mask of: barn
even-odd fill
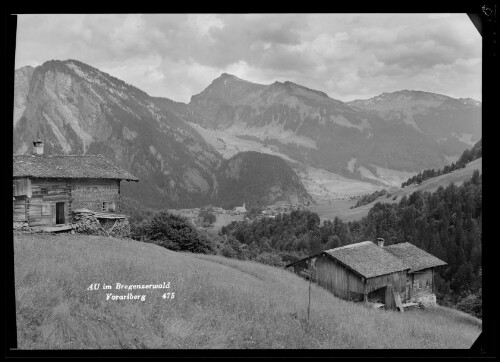
[[[384,305],[386,309],[402,309],[403,303],[412,301],[419,297],[429,296],[433,290],[432,278],[429,279],[429,269],[432,277],[434,268],[445,263],[413,245],[389,248],[384,246],[384,239],[378,239],[376,244],[371,241],[366,241],[324,251],[320,253],[297,261],[286,266],[299,275],[304,275],[307,270],[312,270],[312,280],[332,293],[339,298],[352,301],[363,301],[367,304],[379,306]],[[425,289],[415,289],[409,286],[414,279],[421,284],[421,280],[430,281],[430,286]]]
[[[73,211],[79,209],[103,213],[117,213],[120,195],[120,180],[139,181],[136,177],[115,165],[102,155],[43,155],[43,142],[37,141],[34,145],[33,155],[13,155],[13,214],[14,228],[22,225],[46,227],[64,225],[73,221]]]
[[[400,259],[410,266],[407,276],[405,292],[407,301],[420,303],[435,304],[435,268],[446,265],[445,262],[410,243],[406,242],[387,246],[385,249]]]

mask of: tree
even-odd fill
[[[213,251],[212,245],[206,237],[198,233],[196,229],[182,216],[171,214],[166,211],[162,211],[157,213],[150,219],[144,222],[135,229],[132,238],[147,242],[151,242],[172,250],[187,251],[197,253],[209,253]]]
[[[323,249],[323,250],[327,250],[339,247],[341,246],[341,242],[340,238],[336,235],[332,235],[328,237],[328,240]]]
[[[261,250],[269,252],[270,251],[272,251],[272,249],[270,245],[270,240],[266,237],[262,237],[259,242],[259,246],[261,249]]]
[[[473,174],[471,180],[472,184],[477,185],[479,185],[480,181],[480,173],[477,169],[473,171]]]
[[[457,305],[458,309],[482,319],[482,294],[480,291],[477,293],[466,293],[465,297],[462,298]]]
[[[309,245],[309,253],[310,255],[314,255],[319,253],[322,251],[322,247],[319,238],[313,237],[314,238],[310,238]]]

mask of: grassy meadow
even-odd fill
[[[14,234],[16,307],[18,347],[22,349],[47,349],[196,348],[374,348],[469,348],[481,332],[481,321],[464,313],[442,307],[400,313],[368,309],[360,305],[340,300],[322,288],[312,285],[310,321],[307,317],[308,293],[309,284],[291,272],[261,264],[216,256],[173,252],[158,246],[127,239],[77,235]],[[114,289],[116,284],[158,284],[170,281],[170,289],[142,289],[127,291]],[[106,300],[106,292],[118,295],[135,294],[146,295],[145,300]],[[100,290],[90,291],[86,288],[93,283],[100,283]],[[174,299],[162,299],[164,292],[176,293]],[[103,284],[112,285],[113,289],[103,290]]]

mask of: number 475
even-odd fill
[[[175,292],[170,293],[169,291],[168,293],[164,293],[162,296],[163,299],[174,299],[175,293]]]

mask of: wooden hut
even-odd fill
[[[356,301],[363,301],[368,304],[384,304],[385,308],[394,310],[401,307],[403,303],[416,301],[417,302],[433,296],[435,301],[433,282],[434,268],[446,263],[409,243],[396,244],[384,247],[384,239],[378,239],[377,244],[370,241],[366,241],[328,250],[292,263],[286,266],[299,275],[305,275],[307,270],[313,270],[312,277],[314,281],[341,299]]]
[[[395,292],[404,299],[406,276],[407,272],[410,268],[401,260],[371,241],[366,241],[359,243],[353,244],[329,250],[288,265],[293,268],[296,273],[306,268],[309,263],[314,270],[314,281],[340,298],[347,300],[381,303],[388,309],[396,309],[396,301],[394,296]]]
[[[43,142],[34,142],[34,155],[13,155],[13,219],[15,227],[20,225],[37,226],[51,226],[67,224],[72,221],[72,210],[83,208],[97,212],[116,213],[120,194],[120,180],[139,181],[136,177],[118,167],[101,155],[43,155]]]
[[[405,293],[407,302],[417,302],[425,304],[435,304],[435,281],[434,283],[435,268],[441,266],[448,264],[410,243],[406,242],[387,246],[385,249],[406,263],[410,268],[407,274]]]

